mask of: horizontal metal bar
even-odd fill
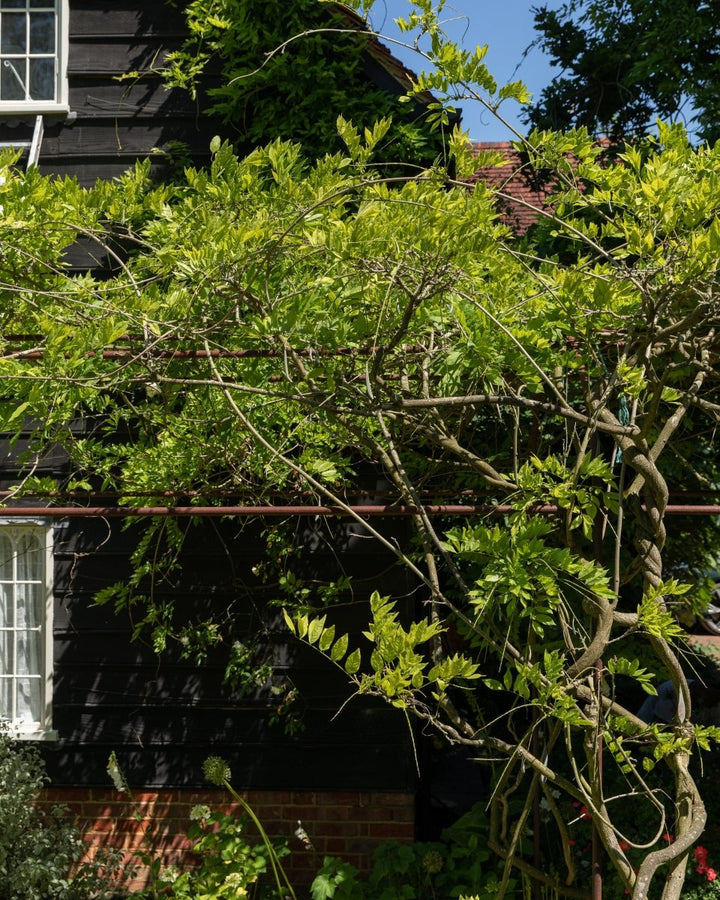
[[[421,511],[431,516],[478,516],[505,515],[518,511],[515,507],[508,505],[468,505],[464,504],[426,505],[419,507],[391,504],[387,505],[350,505],[346,507],[313,505],[221,506],[76,506],[72,507],[12,506],[0,507],[0,517],[19,518],[37,516],[56,518],[82,518],[99,517],[110,518],[149,517],[153,516],[182,518],[197,517],[282,517],[290,516],[307,517],[319,516],[342,517],[358,516],[363,517],[404,517],[416,515]],[[720,515],[720,505],[709,506],[669,505],[664,512],[668,515],[698,516]],[[552,515],[565,511],[556,505],[544,504],[526,510],[535,515]]]
[[[135,507],[131,506],[57,507],[0,507],[0,516],[22,517],[35,515],[50,516],[54,518],[103,517],[111,518],[161,516],[184,518],[189,517],[272,517],[295,516],[348,516],[353,514],[370,517],[398,517],[415,515],[419,512],[419,508],[396,505],[355,505],[346,507],[311,505],[280,505],[254,506],[153,506]],[[467,515],[490,514],[502,511],[501,507],[466,505],[423,506],[425,513],[433,515]],[[538,513],[558,512],[558,507],[538,507]],[[512,507],[505,507],[504,511],[511,512]]]

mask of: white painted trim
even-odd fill
[[[48,115],[69,113],[68,96],[67,69],[69,48],[69,0],[56,0],[58,17],[57,22],[56,45],[56,101],[0,101],[0,117],[31,114],[38,115],[44,114]]]
[[[39,517],[29,517],[16,519],[0,518],[0,529],[20,531],[29,528],[35,531],[43,530],[45,536],[43,578],[45,604],[44,631],[42,666],[43,681],[41,701],[42,717],[40,722],[23,723],[19,722],[8,722],[10,733],[19,740],[48,741],[57,740],[58,734],[52,727],[53,672],[54,638],[53,620],[54,614],[54,540],[53,529],[50,519]]]

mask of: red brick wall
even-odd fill
[[[373,848],[384,839],[412,840],[414,828],[414,797],[408,794],[381,792],[250,791],[242,795],[258,816],[269,836],[288,839],[292,853],[282,861],[292,884],[307,885],[326,855],[338,856],[362,871],[367,871]],[[128,863],[139,863],[134,854],[151,848],[154,858],[161,857],[164,864],[184,865],[190,861],[189,843],[185,837],[191,808],[199,803],[229,811],[237,808],[222,790],[170,790],[134,792],[132,802],[125,795],[112,789],[78,788],[48,788],[43,793],[42,804],[62,803],[70,807],[83,831],[90,856],[100,846],[123,849]],[[293,834],[300,819],[315,849],[307,850]],[[146,873],[141,869],[129,887],[139,887],[146,882]],[[247,835],[253,837],[251,824]]]

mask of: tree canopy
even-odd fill
[[[720,68],[717,23],[720,10],[716,2],[691,2],[669,3],[664,0],[573,0],[554,10],[543,4],[535,10],[535,27],[540,35],[537,42],[561,71],[530,109],[526,120],[535,127],[561,130],[573,127],[585,127],[592,133],[618,139],[645,135],[658,117],[683,121],[699,139],[713,141],[718,137]]]
[[[403,621],[388,598],[372,597],[365,635],[336,634],[331,599],[353,600],[342,581],[325,593],[291,579],[293,554],[279,554],[287,577],[276,585],[289,628],[345,672],[355,692],[380,696],[495,767],[490,848],[507,862],[503,892],[514,866],[569,896],[586,896],[570,852],[533,860],[524,834],[533,802],[545,801],[556,848],[565,847],[570,806],[586,807],[620,887],[641,900],[661,877],[664,900],[680,897],[688,854],[707,818],[690,762],[719,732],[696,721],[683,659],[685,644],[670,607],[687,590],[663,569],[673,443],[701,427],[714,428],[720,414],[717,365],[720,147],[692,149],[682,128],[669,127],[609,164],[587,132],[533,134],[524,148],[533,166],[553,173],[557,193],[532,234],[516,240],[498,216],[499,189],[462,180],[476,166],[463,134],[451,141],[452,171],[439,162],[412,176],[383,174],[372,162],[392,124],[386,119],[360,131],[342,117],[336,125],[345,149],[312,161],[299,145],[277,140],[241,158],[216,138],[208,171],[189,169],[180,184],[153,186],[142,164],[118,182],[87,189],[2,164],[0,233],[2,428],[8,434],[34,426],[33,451],[61,444],[74,464],[71,479],[59,484],[35,478],[32,452],[15,496],[111,491],[128,507],[154,503],[199,506],[295,499],[351,519],[413,575],[422,599],[414,622]],[[163,562],[168,578],[183,529],[153,520],[139,544],[134,577],[100,598],[133,605],[160,649],[170,640],[211,642],[221,623],[187,622],[187,611],[158,604],[151,587]],[[420,77],[416,88],[476,92],[491,108],[498,98],[480,59],[445,42],[429,1],[411,23],[431,32],[437,73]],[[354,503],[362,467],[388,480],[392,502],[410,516],[416,539],[406,547],[393,542]],[[680,701],[671,724],[646,723],[634,713],[632,688],[651,695],[666,676]],[[109,259],[106,271],[73,274],[65,256],[78,237]],[[604,770],[598,763],[598,741],[607,747]],[[497,695],[498,718],[484,714]]]

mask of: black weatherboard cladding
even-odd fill
[[[46,116],[40,163],[41,172],[77,177],[81,184],[89,186],[99,179],[110,179],[120,175],[137,160],[152,156],[154,173],[161,174],[166,164],[161,151],[178,140],[187,145],[191,159],[200,165],[208,160],[210,138],[223,127],[211,119],[199,117],[199,105],[184,91],[165,89],[157,72],[167,53],[180,47],[184,31],[181,14],[161,0],[70,0],[68,71],[69,104],[72,117]],[[0,141],[28,140],[32,133],[33,117],[4,116],[0,115]],[[139,72],[140,76],[127,81],[118,78],[129,72]]]
[[[145,637],[131,643],[133,624],[128,613],[91,605],[96,591],[128,576],[130,554],[139,534],[137,526],[124,531],[121,521],[93,518],[56,521],[53,719],[60,740],[41,745],[53,784],[109,786],[106,769],[109,752],[115,751],[133,786],[203,786],[201,763],[211,753],[228,758],[238,787],[268,788],[412,790],[415,774],[407,726],[400,712],[377,701],[354,701],[350,713],[333,716],[348,694],[347,679],[317,653],[294,643],[277,643],[273,654],[280,671],[287,670],[300,692],[304,729],[293,738],[269,722],[272,711],[267,695],[242,699],[223,683],[224,649],[201,665],[180,658],[176,649],[158,657]],[[154,174],[161,175],[167,164],[161,152],[175,141],[184,141],[195,164],[208,162],[211,137],[223,133],[221,123],[199,114],[201,105],[180,90],[166,91],[156,70],[168,52],[179,47],[184,33],[181,15],[161,0],[70,0],[68,74],[70,118],[46,116],[40,159],[41,173],[76,177],[84,185],[119,176],[138,159],[151,158]],[[256,608],[269,598],[251,574],[263,546],[257,537],[261,524],[214,520],[203,524],[189,543],[179,584],[163,587],[189,618],[234,604],[234,614],[249,634],[258,628]],[[415,602],[414,586],[388,552],[356,535],[356,525],[336,524],[343,538],[332,554],[308,544],[308,564],[324,577],[338,564],[360,578],[351,598],[361,603],[346,607],[336,626],[358,636],[367,618],[367,598],[374,589],[398,597],[408,611]],[[32,134],[34,116],[0,115],[0,142],[28,140]],[[12,448],[0,446],[0,489],[17,483],[17,457],[25,444],[22,440]],[[34,473],[67,478],[70,469],[63,452],[50,448]],[[68,257],[74,268],[97,268],[97,249],[78,242]],[[403,542],[406,525],[395,519],[381,526],[391,537]],[[130,70],[142,75],[124,82],[117,78]]]
[[[383,703],[356,699],[345,714],[333,715],[349,694],[346,677],[313,650],[280,639],[273,650],[278,672],[287,672],[300,692],[303,728],[294,738],[269,721],[273,708],[267,694],[241,698],[223,683],[224,655],[222,647],[203,664],[181,659],[176,648],[158,656],[145,640],[130,641],[132,626],[128,613],[91,605],[95,591],[128,573],[128,557],[137,535],[136,529],[122,530],[119,522],[92,518],[60,522],[55,529],[55,667],[54,724],[61,740],[43,748],[53,784],[107,785],[107,758],[114,749],[133,784],[149,787],[202,785],[201,763],[210,752],[229,760],[239,786],[272,789],[412,789],[413,775],[407,725],[398,711]],[[170,589],[175,603],[192,617],[233,606],[234,616],[248,634],[258,627],[257,606],[273,595],[255,582],[251,569],[262,550],[258,534],[261,523],[213,522],[197,527],[184,558],[184,575]],[[339,556],[343,569],[359,577],[354,601],[338,619],[338,633],[349,629],[359,643],[367,608],[363,600],[376,588],[413,603],[413,585],[388,554],[368,540],[353,541],[352,536]],[[309,550],[312,565],[329,573],[335,563],[328,553]],[[397,537],[403,525],[392,526]]]

